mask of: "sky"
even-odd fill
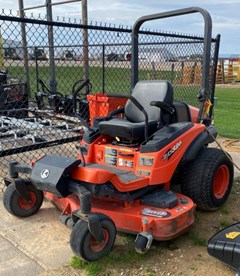
[[[137,19],[142,16],[173,10],[196,6],[206,9],[211,14],[213,25],[213,37],[220,33],[221,39],[220,54],[240,54],[240,18],[239,14],[240,6],[240,0],[183,0],[179,1],[159,0],[99,0],[88,0],[88,22],[106,22],[112,25],[120,26],[132,26]],[[203,17],[199,14],[192,14],[176,18],[157,20],[143,25],[145,28],[164,31],[173,31],[181,33],[203,35]],[[66,18],[81,18],[81,1],[74,3],[70,3],[53,7],[53,16],[63,16]],[[18,0],[0,0],[0,7],[7,10],[11,9],[14,11],[18,11]],[[29,7],[44,4],[46,0],[24,0],[25,7]],[[45,14],[45,8],[30,11],[35,14]],[[52,0],[52,2],[60,2],[64,0]]]

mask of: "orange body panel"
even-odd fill
[[[119,145],[113,145],[107,141],[107,137],[101,136],[92,144],[87,144],[88,149],[88,153],[85,157],[86,163],[94,163],[107,166],[106,169],[86,167],[79,167],[70,175],[73,179],[95,184],[103,184],[110,181],[116,188],[119,192],[126,192],[142,188],[150,185],[165,184],[165,188],[169,190],[169,183],[175,171],[177,166],[191,143],[200,133],[204,131],[205,126],[201,124],[195,124],[195,125],[171,142],[157,152],[141,153],[139,147],[134,148],[118,146]],[[122,182],[120,178],[115,174],[111,168],[122,169],[133,172],[139,178],[135,180],[127,182]],[[106,149],[113,149],[117,151],[116,160],[116,165],[107,164]],[[149,160],[152,160],[150,164],[144,165],[139,162],[140,158],[145,158]],[[82,145],[86,144],[83,140]]]
[[[80,181],[91,184],[100,185],[107,183],[111,183],[119,192],[127,192],[141,189],[150,185],[154,185],[163,184],[166,190],[170,190],[170,181],[176,169],[184,154],[196,137],[205,130],[204,124],[194,124],[191,128],[158,150],[146,153],[140,153],[140,146],[136,147],[125,147],[112,143],[112,138],[101,135],[91,144],[87,144],[84,140],[80,142],[82,147],[86,148],[88,153],[84,156],[87,166],[80,166],[74,169],[70,176],[71,179],[78,181],[81,186]],[[139,233],[143,231],[147,231],[153,235],[154,239],[163,240],[169,240],[179,235],[189,227],[194,221],[194,215],[195,205],[191,199],[183,195],[177,194],[178,200],[178,205],[170,209],[141,205],[140,200],[136,200],[130,203],[116,198],[104,197],[96,198],[93,194],[91,211],[102,213],[108,216],[112,219],[119,230],[130,233]],[[75,195],[71,195],[65,198],[58,198],[50,193],[45,193],[45,196],[54,202],[63,212],[63,214],[71,215],[72,212],[80,208],[79,198]],[[121,178],[121,172],[130,175],[130,177]],[[78,158],[81,159],[81,154]]]
[[[117,229],[124,232],[137,234],[143,231],[147,231],[152,234],[154,239],[161,240],[168,240],[176,237],[188,228],[194,221],[194,215],[195,205],[192,200],[185,196],[180,194],[177,194],[179,201],[177,206],[171,209],[165,208],[160,208],[141,205],[138,200],[131,204],[127,204],[123,201],[114,199],[112,200],[108,198],[93,198],[92,203],[92,212],[97,212],[102,213],[110,217],[114,222]],[[70,214],[75,210],[79,209],[80,205],[77,196],[71,195],[66,198],[58,198],[50,193],[45,193],[45,196],[56,204],[59,209],[63,211],[63,214]],[[162,217],[155,217],[152,215],[145,215],[143,211],[147,209],[156,214],[162,214]],[[144,217],[148,219],[148,224],[144,225],[142,220]],[[184,204],[180,202],[184,200]]]
[[[127,99],[128,98],[116,98],[118,99],[105,95],[107,94],[100,93],[98,93],[94,95],[87,95],[87,99],[89,103],[90,113],[90,125],[93,125],[93,121],[95,117],[107,116],[110,112],[114,110],[125,106]]]

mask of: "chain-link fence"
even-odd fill
[[[106,93],[131,94],[131,29],[120,27],[119,28],[103,25],[95,25],[83,26],[76,21],[72,22],[57,21],[50,23],[40,18],[20,18],[11,14],[7,16],[3,12],[0,16],[0,120],[0,142],[1,176],[5,176],[7,172],[7,163],[12,159],[27,163],[32,159],[47,153],[58,154],[68,156],[75,156],[77,152],[75,147],[81,137],[82,131],[82,124],[92,124],[94,117],[107,115],[109,111],[123,105],[126,100],[106,97]],[[197,97],[202,83],[203,45],[203,37],[161,32],[141,31],[139,35],[139,79],[151,80],[156,79],[170,80],[173,84],[175,99],[180,100],[197,107],[199,103]],[[219,38],[212,39],[210,72],[209,81],[211,94],[214,88],[215,75]]]

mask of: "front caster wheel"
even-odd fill
[[[139,235],[136,240],[135,243],[135,248],[136,252],[140,253],[141,254],[145,254],[147,251],[146,246],[147,248],[148,240],[146,237]]]
[[[93,237],[88,228],[88,223],[80,219],[76,223],[73,228],[70,239],[70,244],[71,248],[75,255],[79,256],[87,261],[96,261],[101,258],[108,254],[111,250],[114,244],[116,236],[116,229],[115,225],[112,220],[108,217],[102,214],[98,214],[101,226],[104,239],[102,242],[99,242]]]
[[[34,214],[38,211],[42,204],[43,200],[43,192],[37,189],[32,185],[30,183],[26,183],[28,194],[31,199],[29,202],[25,200],[22,196],[20,196],[15,187],[13,183],[11,183],[6,189],[3,196],[3,204],[6,210],[11,214],[17,217],[28,217]]]

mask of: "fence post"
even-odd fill
[[[224,66],[224,59],[221,60],[222,74],[222,82],[224,85],[225,81],[225,77]]]
[[[105,44],[103,44],[102,47],[102,93],[105,93]]]
[[[37,53],[37,49],[39,48],[35,47],[34,46],[34,50],[35,56],[34,54],[35,59],[36,73],[36,82],[37,92],[39,92],[39,80],[38,82],[39,78],[39,74],[38,65]]]
[[[83,37],[83,62],[84,68],[83,66],[84,74],[84,80],[90,79],[89,78],[89,59],[88,42],[88,29],[84,27],[82,31]],[[82,0],[82,22],[84,26],[87,26],[88,22],[87,9],[87,0]],[[88,88],[86,85],[85,91],[86,93],[88,92]]]
[[[174,75],[175,65],[173,62],[171,65],[171,81],[172,85],[174,82],[174,78],[175,76]]]
[[[57,90],[57,85],[55,73],[55,69],[54,52],[54,44],[53,31],[53,27],[52,25],[48,25],[48,31],[49,49],[49,56],[50,74],[50,88],[53,93],[55,93]],[[46,0],[47,17],[47,21],[52,22],[52,11],[51,0]]]
[[[237,76],[237,80],[235,81],[239,82],[240,80],[240,57],[238,60],[238,65]]]
[[[23,55],[23,59],[24,67],[26,78],[26,86],[28,95],[30,98],[30,76],[28,60],[28,52],[27,47],[26,34],[25,23],[23,22],[21,22],[21,31],[22,39]],[[24,9],[23,0],[19,0],[19,12],[20,18],[24,18]]]

